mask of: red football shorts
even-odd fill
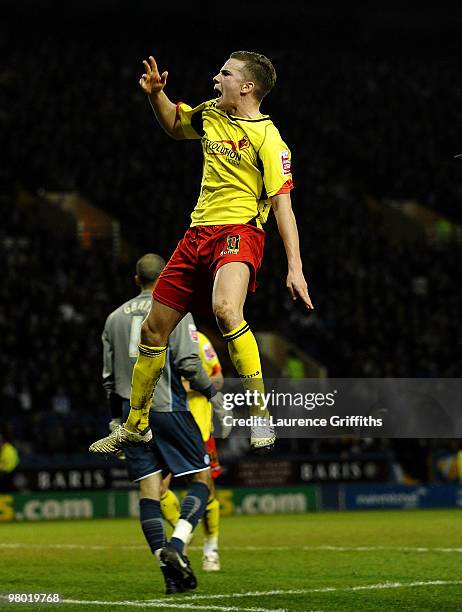
[[[205,446],[210,459],[210,465],[211,475],[214,479],[221,475],[222,471],[222,468],[219,462],[216,446],[216,443],[213,435],[205,442]]]
[[[188,229],[158,279],[153,291],[153,299],[180,312],[198,311],[205,299],[211,304],[211,289],[215,275],[220,267],[231,262],[245,262],[250,268],[249,292],[254,292],[257,286],[256,275],[261,265],[263,256],[265,231],[249,224],[231,225],[197,226]]]

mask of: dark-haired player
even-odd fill
[[[291,153],[269,116],[261,113],[259,105],[275,84],[276,74],[271,61],[259,53],[240,51],[232,54],[213,80],[217,98],[193,108],[182,102],[172,103],[164,92],[168,72],[159,73],[155,59],[151,56],[143,62],[145,71],[140,80],[140,86],[147,95],[159,124],[174,139],[201,139],[204,162],[200,195],[191,216],[192,223],[159,278],[153,292],[153,306],[142,326],[138,357],[133,373],[130,402],[131,409],[127,421],[108,437],[94,443],[117,452],[125,441],[148,442],[152,436],[148,422],[150,400],[165,362],[168,337],[177,324],[189,310],[194,310],[194,301],[199,295],[203,298],[203,279],[209,277],[213,283],[212,307],[219,328],[228,344],[231,359],[246,388],[263,391],[262,371],[257,343],[242,313],[247,292],[256,289],[256,275],[262,261],[264,244],[264,224],[272,206],[286,253],[288,262],[287,287],[293,299],[300,298],[309,310],[313,308],[302,269],[297,227],[291,204],[290,192],[292,188]],[[275,443],[275,433],[264,418],[263,425],[251,429],[251,446],[255,449],[270,449]],[[258,404],[250,409],[253,416],[268,416]]]
[[[130,478],[139,484],[140,496],[139,506],[141,527],[151,551],[159,561],[168,594],[195,588],[196,580],[188,560],[184,555],[184,547],[201,517],[214,499],[209,457],[199,428],[190,410],[182,380],[187,380],[190,387],[207,401],[212,398],[213,407],[220,407],[220,398],[202,363],[199,351],[198,333],[192,315],[188,312],[169,337],[167,361],[155,391],[149,422],[155,437],[149,444],[128,444],[123,449]],[[141,324],[149,312],[153,287],[165,264],[162,258],[149,252],[137,261],[135,280],[141,291],[138,295],[120,306],[107,317],[103,332],[103,384],[110,401],[113,430],[121,427],[120,421],[128,416],[131,378],[136,357]],[[176,517],[174,530],[170,543],[166,541],[161,509],[162,476],[168,474],[174,477],[188,475],[191,481],[187,495],[183,498]],[[90,446],[90,451],[102,453],[105,448],[100,445],[97,450]]]

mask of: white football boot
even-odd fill
[[[117,425],[111,433],[107,436],[94,442],[89,448],[89,451],[96,454],[108,454],[117,455],[121,451],[124,444],[128,444],[149,443],[152,439],[152,430],[148,427],[141,433],[128,431],[123,425]]]

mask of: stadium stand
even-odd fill
[[[461,120],[457,57],[418,57],[400,50],[388,57],[341,52],[340,45],[321,50],[301,44],[296,50],[273,50],[281,84],[266,105],[294,152],[296,189],[294,199],[302,240],[302,252],[317,312],[308,319],[284,293],[285,264],[274,223],[270,223],[260,290],[249,302],[249,316],[256,330],[274,329],[284,334],[327,367],[331,377],[452,377],[461,371],[462,337],[458,332],[462,298],[458,287],[462,258],[461,243],[432,244],[422,239],[410,245],[387,236],[366,204],[369,194],[378,198],[413,199],[457,222],[461,222],[461,168],[452,156],[460,151],[456,136]],[[131,265],[116,260],[103,246],[83,249],[75,236],[58,237],[31,220],[17,205],[19,185],[37,194],[42,189],[79,192],[121,221],[122,235],[140,248],[168,256],[184,230],[197,193],[201,160],[193,143],[173,143],[155,126],[146,100],[137,87],[142,58],[151,51],[152,41],[85,37],[79,32],[48,37],[4,31],[0,43],[3,58],[0,73],[0,121],[8,157],[2,169],[2,214],[0,264],[4,272],[1,288],[0,332],[4,347],[0,355],[2,411],[12,428],[23,457],[71,451],[79,456],[104,428],[106,413],[100,381],[100,334],[107,312],[134,293],[129,281]],[[185,52],[160,41],[154,50],[170,72],[170,94],[194,103],[212,95],[211,76],[229,49],[221,43],[211,52],[199,48],[184,68]],[[302,51],[305,59],[301,69],[296,61]],[[414,453],[414,462],[421,469],[420,455]],[[312,449],[330,445],[317,441]],[[426,448],[428,443],[416,441],[415,445]]]

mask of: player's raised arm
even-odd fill
[[[308,290],[307,283],[303,273],[299,247],[299,236],[295,216],[292,209],[290,193],[284,193],[276,195],[271,198],[272,205],[276,219],[279,233],[284,245],[288,262],[288,272],[286,285],[291,295],[293,300],[300,298],[309,311],[314,309]]]
[[[139,82],[143,91],[147,94],[155,115],[159,123],[166,133],[173,138],[178,140],[184,138],[183,130],[178,117],[176,105],[170,101],[164,91],[168,75],[167,70],[160,74],[155,60],[153,56],[149,56],[148,60],[143,60],[143,63],[145,71],[142,75]]]

